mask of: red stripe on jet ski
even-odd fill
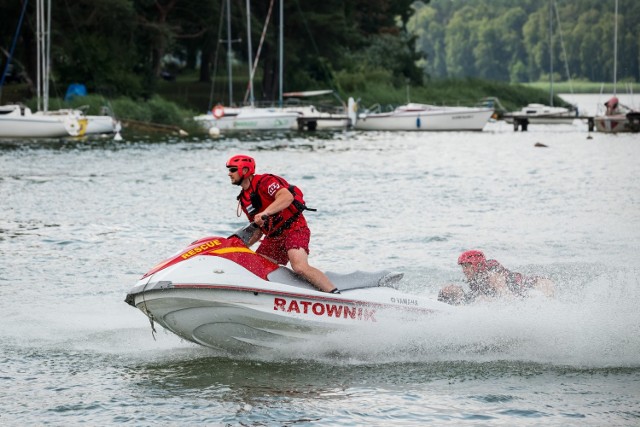
[[[319,296],[291,292],[271,291],[263,288],[243,287],[223,285],[199,284],[173,284],[172,287],[179,289],[213,289],[266,294],[284,297],[331,302],[335,303],[350,304],[380,308],[387,308],[400,309],[408,311],[428,313],[434,313],[434,310],[420,307],[396,305],[383,303],[376,303],[359,300]]]

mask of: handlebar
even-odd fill
[[[235,231],[230,237],[237,237],[241,240],[247,245],[257,229],[260,227],[254,222],[250,222],[249,224]],[[262,215],[261,218],[265,221],[269,219],[269,215]]]

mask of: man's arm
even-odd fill
[[[505,275],[498,272],[489,272],[489,283],[495,293],[495,296],[502,297],[508,295],[509,291],[506,283],[506,279]]]
[[[266,209],[259,213],[255,216],[254,221],[258,226],[262,226],[264,224],[264,220],[262,218],[263,215],[270,216],[276,214],[285,209],[293,202],[294,198],[292,193],[286,188],[282,188],[277,191],[275,195],[275,199]]]

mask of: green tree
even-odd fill
[[[478,11],[470,6],[464,6],[454,13],[445,32],[445,48],[447,69],[450,77],[464,77],[477,75],[477,71],[475,67],[474,48],[478,43],[479,25],[475,17]]]
[[[136,29],[136,15],[131,2],[127,0],[79,0],[72,2],[54,2],[52,30],[52,70],[62,87],[58,88],[62,92],[70,82],[84,83],[91,92],[95,91],[110,95],[127,95],[136,96],[141,92],[143,81],[136,69],[138,64],[137,47],[132,29]]]
[[[409,32],[416,36],[416,49],[423,54],[423,58],[417,63],[424,71],[427,76],[444,76],[448,75],[446,63],[445,40],[445,32],[446,24],[443,20],[443,15],[438,9],[420,2],[414,5],[415,13],[408,23],[407,27]]]
[[[516,81],[534,81],[548,77],[552,58],[554,72],[566,79],[568,68],[572,78],[585,78],[596,81],[611,81],[613,65],[614,3],[594,0],[552,0],[546,1],[520,0],[435,0],[428,5],[418,2],[413,5],[416,11],[408,27],[418,40],[417,48],[429,58],[420,64],[427,74],[439,77],[462,76],[479,76],[485,78]],[[618,39],[618,78],[640,81],[640,39],[640,2],[632,0],[619,0]],[[550,23],[553,30],[550,41]]]

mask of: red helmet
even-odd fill
[[[247,175],[251,175],[255,173],[255,160],[251,157],[243,154],[239,154],[232,157],[227,161],[226,166],[227,168],[234,167],[238,167],[238,172],[241,178],[244,178],[243,167],[248,169]]]
[[[459,256],[458,260],[458,264],[468,264],[466,263],[472,264],[476,272],[483,270],[486,266],[486,260],[485,256],[482,251],[476,250],[469,250],[464,252]]]

